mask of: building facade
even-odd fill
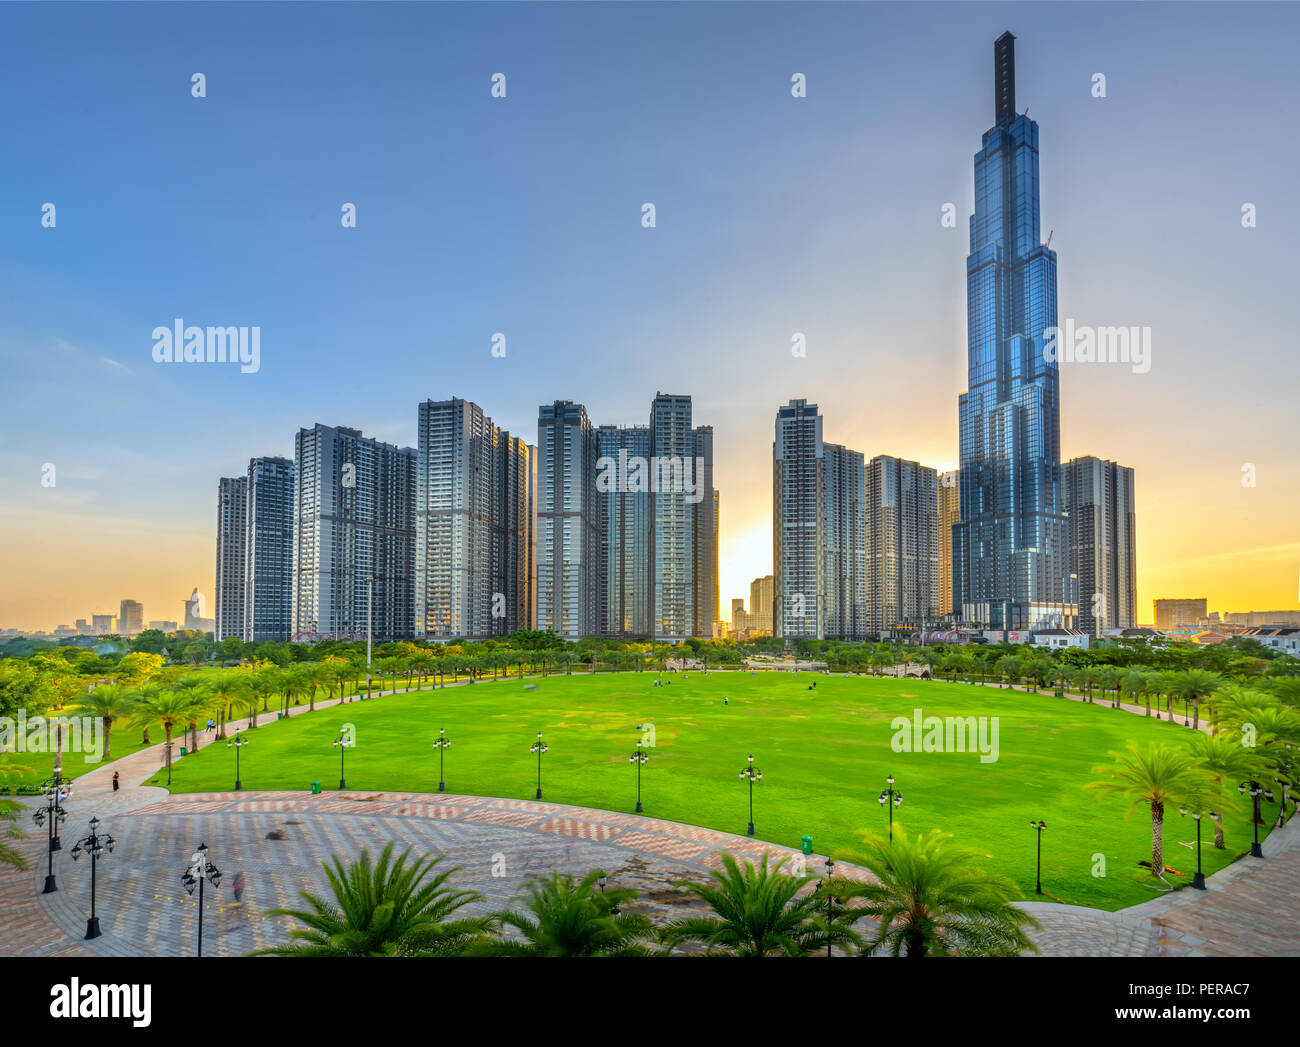
[[[867,633],[867,596],[864,469],[864,455],[836,444],[823,443],[823,523],[821,548],[823,591],[823,635],[828,638],[855,641],[864,639]]]
[[[953,527],[960,522],[960,470],[950,470],[939,475],[938,495],[939,594],[939,614],[944,616],[954,614],[953,591]]]
[[[1154,600],[1155,627],[1157,631],[1164,632],[1172,631],[1181,627],[1195,626],[1199,620],[1207,616],[1207,598],[1159,598]]]
[[[441,640],[501,636],[534,627],[538,569],[535,545],[537,471],[533,447],[494,425],[479,405],[458,398],[420,403],[418,411],[418,450],[415,505],[415,634],[421,638]]]
[[[1078,630],[1095,639],[1103,636],[1108,628],[1133,628],[1137,623],[1134,470],[1093,457],[1079,457],[1062,465],[1063,502],[1070,522],[1070,570],[1078,582]]]
[[[777,410],[773,451],[774,636],[796,639],[820,639],[823,635],[823,569],[824,497],[822,419],[816,405],[797,398]]]
[[[650,426],[605,426],[597,428],[599,447],[599,474],[606,477],[600,484],[603,504],[601,514],[599,591],[601,631],[608,636],[650,637],[650,531],[651,493],[646,471],[651,457]]]
[[[246,594],[247,497],[248,477],[220,478],[218,488],[214,639],[218,642],[231,637],[242,639],[245,633]],[[186,628],[198,628],[193,626],[187,609]]]
[[[136,636],[144,630],[144,621],[143,604],[134,600],[126,599],[121,601],[118,628],[119,635],[126,636]]]
[[[867,630],[875,635],[899,625],[921,626],[939,617],[938,473],[916,462],[878,455],[866,465],[866,524]]]
[[[292,637],[302,641],[329,638],[365,639],[369,627],[378,642],[412,637],[414,612],[413,572],[415,449],[397,447],[363,435],[358,429],[318,425],[299,430],[295,440],[292,617]]]
[[[250,642],[287,641],[292,633],[294,465],[290,459],[279,457],[261,457],[250,459],[246,485],[245,574],[244,588],[243,639]]]
[[[1068,572],[1069,538],[1060,491],[1058,366],[1054,354],[1045,351],[1049,330],[1057,325],[1057,257],[1040,238],[1038,126],[1015,108],[1014,37],[1006,32],[995,43],[995,125],[985,133],[974,163],[975,210],[970,222],[970,251],[967,261],[968,348],[968,390],[959,397],[960,522],[954,534],[954,604],[963,620],[1002,630],[1073,626],[1077,601]]]

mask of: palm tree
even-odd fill
[[[146,687],[142,691],[142,695],[135,707],[132,721],[137,724],[153,723],[162,725],[165,733],[166,751],[167,783],[170,788],[172,775],[172,738],[175,727],[187,723],[196,703],[201,700],[199,696],[179,690],[161,690],[150,693]]]
[[[848,885],[845,894],[864,903],[851,911],[879,922],[878,931],[868,947],[870,952],[883,947],[893,956],[923,957],[928,955],[1009,956],[1036,950],[1024,929],[1038,926],[1037,920],[1011,902],[1021,893],[1011,881],[984,873],[980,863],[989,856],[953,844],[951,835],[937,830],[912,838],[896,824],[893,842],[870,833],[865,839],[867,850],[863,863],[875,877],[875,881]]]
[[[1214,826],[1214,845],[1217,850],[1225,847],[1221,808],[1224,800],[1224,783],[1230,780],[1251,780],[1260,777],[1261,758],[1258,750],[1245,747],[1227,734],[1208,735],[1199,731],[1191,737],[1189,749],[1194,761],[1210,778],[1209,794],[1216,804],[1217,809],[1212,818]]]
[[[1119,690],[1125,698],[1135,699],[1145,693],[1148,674],[1137,670],[1129,670],[1123,674],[1119,681]],[[1150,704],[1148,696],[1146,715],[1150,716]]]
[[[705,901],[716,915],[711,917],[689,917],[671,922],[661,936],[669,947],[688,941],[704,943],[709,954],[741,956],[803,956],[827,944],[827,937],[841,944],[855,943],[859,940],[848,927],[819,920],[822,895],[802,890],[814,877],[789,875],[780,872],[784,859],[769,866],[767,851],[757,865],[747,859],[743,869],[732,855],[721,852],[723,869],[710,872],[711,882],[682,881],[678,885]]]
[[[208,695],[218,711],[219,727],[217,736],[219,740],[225,738],[225,727],[233,706],[241,704],[251,697],[251,675],[247,670],[232,668],[218,670],[207,675]]]
[[[457,890],[444,885],[457,868],[435,872],[443,857],[426,856],[408,865],[409,848],[393,861],[394,843],[386,844],[377,864],[373,864],[368,849],[363,848],[357,861],[346,868],[337,856],[324,866],[333,894],[333,900],[305,891],[300,892],[309,910],[274,909],[269,915],[287,916],[307,927],[290,932],[295,943],[258,951],[253,955],[308,956],[456,955],[468,942],[490,930],[492,918],[450,917],[466,905],[482,899],[478,892]]]
[[[636,891],[627,888],[604,891],[597,889],[597,883],[606,876],[602,870],[593,870],[576,884],[572,876],[553,872],[548,877],[530,882],[523,896],[524,911],[508,910],[494,916],[497,922],[518,932],[522,940],[481,938],[466,949],[467,955],[570,956],[616,956],[649,955],[651,950],[641,943],[651,935],[651,924],[644,915],[625,911],[624,906],[636,897]]]
[[[26,834],[17,823],[20,815],[26,808],[4,798],[0,798],[0,823],[3,823],[3,832],[0,832],[0,865],[8,865],[17,870],[26,869],[26,860],[22,852],[6,841],[26,838]],[[0,766],[0,781],[8,780],[12,776],[16,776],[27,767],[19,768],[14,764],[7,767]]]
[[[1095,767],[1094,773],[1107,775],[1105,779],[1088,783],[1084,787],[1104,795],[1121,794],[1131,801],[1125,817],[1130,817],[1136,808],[1144,803],[1149,805],[1152,819],[1152,872],[1163,880],[1163,819],[1166,804],[1176,802],[1196,788],[1195,765],[1186,748],[1151,744],[1144,750],[1134,741],[1130,741],[1126,752],[1109,752],[1115,764]]]
[[[1114,690],[1113,707],[1118,708],[1119,704],[1120,676],[1119,670],[1112,666],[1100,666],[1096,671],[1096,681],[1104,699],[1107,691]]]
[[[1191,703],[1193,711],[1193,728],[1199,728],[1199,709],[1201,701],[1210,697],[1223,683],[1223,677],[1217,673],[1199,669],[1191,669],[1179,674],[1179,694]]]
[[[104,729],[104,750],[103,757],[105,761],[111,760],[111,733],[114,720],[130,717],[139,698],[139,691],[122,684],[103,684],[88,692],[77,704],[78,709],[100,718]]]

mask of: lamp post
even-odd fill
[[[1037,835],[1037,862],[1036,885],[1036,893],[1040,895],[1044,893],[1041,885],[1041,839],[1043,830],[1046,828],[1046,823],[1040,820],[1035,820],[1030,822],[1031,827],[1035,828]]]
[[[49,840],[47,848],[48,861],[46,878],[42,893],[53,893],[58,890],[52,866],[54,851],[61,849],[56,829],[66,818],[66,812],[60,802],[60,789],[58,785],[51,786],[51,782],[45,782],[48,789],[46,806],[36,809],[33,813],[33,819],[38,828],[44,826],[47,816],[49,820]],[[60,782],[60,769],[56,764],[54,782]]]
[[[824,863],[825,871],[825,879],[817,885],[820,890],[824,885],[827,889],[827,958],[831,957],[832,951],[830,931],[833,920],[834,896],[830,889],[830,881],[833,876],[835,864],[833,859],[827,858]]]
[[[241,738],[237,730],[235,736],[227,742],[228,749],[233,748],[236,756],[236,778],[234,787],[234,791],[242,791],[242,784],[240,770],[240,750],[249,744],[248,738]]]
[[[879,802],[881,806],[887,806],[889,813],[889,840],[892,845],[892,812],[894,808],[901,806],[903,799],[901,792],[893,788],[895,780],[891,773],[887,778],[887,788],[879,795]]]
[[[61,807],[65,792],[66,783],[61,774],[61,762],[56,762],[52,772],[52,777],[43,782],[41,787],[47,794],[47,798],[56,806]],[[52,828],[52,835],[49,848],[54,851],[62,850],[58,830],[58,825],[54,824]],[[57,822],[61,823],[64,819],[60,818]]]
[[[1184,807],[1180,809],[1180,815],[1187,816],[1189,812],[1196,824],[1197,846],[1197,868],[1192,885],[1193,889],[1203,890],[1207,889],[1204,875],[1202,870],[1201,849],[1201,824],[1202,814],[1199,810],[1191,811]],[[1208,812],[1212,819],[1217,817],[1216,812]]]
[[[222,875],[219,870],[208,858],[206,843],[201,843],[191,858],[191,863],[182,876],[182,883],[192,897],[196,884],[199,890],[197,956],[202,957],[202,937],[204,902],[204,880],[211,882],[214,888],[219,887]]]
[[[1258,828],[1261,821],[1261,796],[1270,803],[1274,801],[1272,790],[1262,786],[1255,779],[1239,783],[1238,790],[1241,795],[1249,794],[1252,799],[1252,823],[1254,831],[1254,839],[1250,851],[1251,857],[1264,858],[1258,836]]]
[[[598,881],[602,896],[606,893],[607,876],[602,873]],[[609,910],[609,916],[617,916],[620,912],[620,908],[616,905],[612,905]]]
[[[1285,816],[1286,806],[1288,802],[1288,792],[1291,788],[1291,782],[1283,778],[1275,777],[1274,781],[1281,787],[1282,797],[1276,822],[1273,828],[1282,828],[1285,823]]]
[[[542,755],[549,750],[549,746],[543,743],[543,736],[540,730],[537,734],[537,741],[530,746],[529,753],[537,753],[537,782],[536,799],[542,799],[541,777]]]
[[[647,752],[643,750],[641,741],[637,740],[636,751],[630,755],[629,762],[636,765],[637,769],[637,790],[636,813],[643,813],[641,794],[641,767],[648,762],[649,757]]]
[[[333,745],[339,749],[340,753],[340,780],[339,789],[342,790],[346,789],[345,773],[345,750],[350,744],[348,737],[348,733],[346,729],[341,729],[339,738],[333,741]]]
[[[440,779],[438,791],[441,793],[445,791],[444,768],[445,750],[450,746],[450,741],[445,736],[445,729],[440,728],[439,734],[439,738],[433,743],[433,747],[439,751],[440,759]]]
[[[92,817],[89,823],[90,833],[85,837],[75,843],[71,851],[72,858],[76,861],[84,850],[91,855],[91,907],[84,939],[92,939],[100,936],[101,932],[96,911],[96,866],[105,849],[111,854],[115,846],[116,840],[108,833],[99,834],[100,819]]]
[[[743,780],[748,778],[749,796],[749,820],[747,834],[751,837],[755,835],[755,828],[753,812],[753,789],[755,782],[762,780],[762,772],[754,764],[754,758],[752,754],[748,756],[748,764],[740,773],[739,777]]]

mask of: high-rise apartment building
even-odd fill
[[[135,636],[144,630],[144,622],[143,605],[135,600],[126,599],[121,601],[118,629],[119,636]]]
[[[699,426],[694,431],[694,462],[699,474],[695,479],[700,488],[700,498],[694,504],[694,540],[692,582],[693,596],[693,617],[692,635],[705,638],[712,634],[713,623],[720,615],[720,597],[718,567],[720,518],[720,499],[713,480],[713,426]]]
[[[597,428],[600,472],[605,475],[600,537],[601,567],[599,582],[601,631],[609,636],[650,637],[650,526],[651,494],[647,472],[651,456],[651,439],[649,426],[606,426]]]
[[[823,565],[824,497],[822,420],[816,405],[797,398],[777,410],[773,451],[774,633],[778,637],[816,639],[823,637]]]
[[[913,461],[878,455],[866,464],[866,522],[867,630],[876,633],[905,623],[921,626],[939,616],[938,481],[937,471]]]
[[[295,637],[365,638],[369,621],[376,642],[412,637],[414,621],[413,559],[416,452],[363,436],[357,429],[319,425],[299,430],[295,440],[292,632]]]
[[[652,405],[650,427],[651,444],[650,619],[652,634],[656,639],[677,640],[695,635],[697,602],[695,588],[696,567],[695,554],[697,513],[693,487],[701,482],[696,470],[696,435],[692,425],[692,402],[689,396],[658,393]]]
[[[583,405],[563,400],[539,407],[537,450],[537,627],[572,641],[602,631],[600,588],[602,573],[600,533],[606,496],[597,490],[600,442]]]
[[[219,642],[228,638],[243,639],[245,632],[246,596],[247,501],[248,483],[247,477],[230,478],[222,477],[218,485],[214,639]],[[189,615],[187,610],[186,627],[191,628]]]
[[[960,522],[960,470],[951,470],[940,474],[938,493],[939,615],[950,615],[954,613],[953,592],[953,526]]]
[[[1078,629],[1090,636],[1102,637],[1107,629],[1136,627],[1136,568],[1134,470],[1093,457],[1079,457],[1062,465],[1063,503],[1070,522],[1070,571],[1078,578]]]
[[[534,448],[496,426],[478,405],[458,398],[420,403],[418,414],[418,464],[415,505],[415,633],[428,639],[500,637],[532,626],[536,612],[537,563],[535,545],[537,475]]]
[[[995,124],[985,135],[974,162],[975,210],[970,222],[970,251],[967,261],[968,344],[968,390],[959,397],[960,479],[960,522],[954,538],[954,602],[962,619],[997,629],[1073,627],[1077,600],[1068,570],[1069,538],[1060,492],[1058,366],[1054,354],[1045,351],[1049,330],[1057,325],[1057,255],[1040,241],[1038,125],[1015,108],[1014,37],[1006,32],[995,42]]]
[[[822,531],[823,629],[825,637],[846,640],[862,640],[867,632],[867,597],[864,470],[864,455],[837,444],[823,443],[823,527]]]
[[[751,630],[761,630],[771,635],[773,628],[774,581],[773,574],[752,580],[750,588],[750,603],[749,622]]]
[[[259,457],[250,460],[246,488],[245,562],[243,639],[250,642],[287,641],[292,631],[294,484],[294,466],[290,459],[279,457]]]
[[[1159,631],[1170,631],[1183,627],[1195,626],[1200,619],[1207,617],[1207,598],[1159,598],[1154,600],[1155,629]]]
[[[114,617],[110,614],[98,615],[100,614],[92,614],[92,630],[95,635],[107,635],[114,632]]]

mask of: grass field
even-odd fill
[[[744,834],[748,819],[748,787],[738,776],[751,752],[764,778],[754,789],[756,836],[794,849],[808,833],[817,851],[853,861],[863,831],[887,831],[887,812],[876,800],[891,772],[905,799],[894,818],[912,832],[938,827],[992,856],[987,864],[1033,896],[1036,840],[1029,821],[1043,819],[1043,889],[1061,901],[1111,910],[1153,898],[1152,877],[1136,863],[1150,857],[1150,815],[1144,806],[1126,821],[1124,802],[1084,790],[1109,750],[1122,748],[1129,739],[1181,743],[1189,729],[1101,705],[973,685],[867,677],[718,672],[706,675],[658,674],[672,685],[655,687],[653,673],[558,676],[535,680],[536,691],[513,679],[400,694],[325,709],[252,730],[240,761],[246,790],[337,788],[340,751],[332,745],[343,723],[354,724],[356,744],[345,756],[348,789],[436,792],[439,769],[433,743],[441,726],[447,730],[446,779],[449,792],[532,799],[538,763],[528,749],[541,729],[551,750],[543,757],[542,794],[549,801],[631,812],[636,804],[636,770],[628,762],[644,723],[654,724],[656,745],[642,773],[646,815]],[[999,759],[984,764],[977,753],[894,752],[891,719],[919,708],[927,715],[999,717]],[[234,785],[234,755],[220,744],[175,763],[174,792],[227,791]],[[1207,876],[1248,850],[1251,838],[1248,805],[1233,789],[1226,806],[1227,850],[1202,849]],[[1195,840],[1194,824],[1172,808],[1165,813],[1165,862],[1191,879],[1197,858],[1179,842]],[[1105,876],[1095,876],[1096,855],[1105,856]]]

